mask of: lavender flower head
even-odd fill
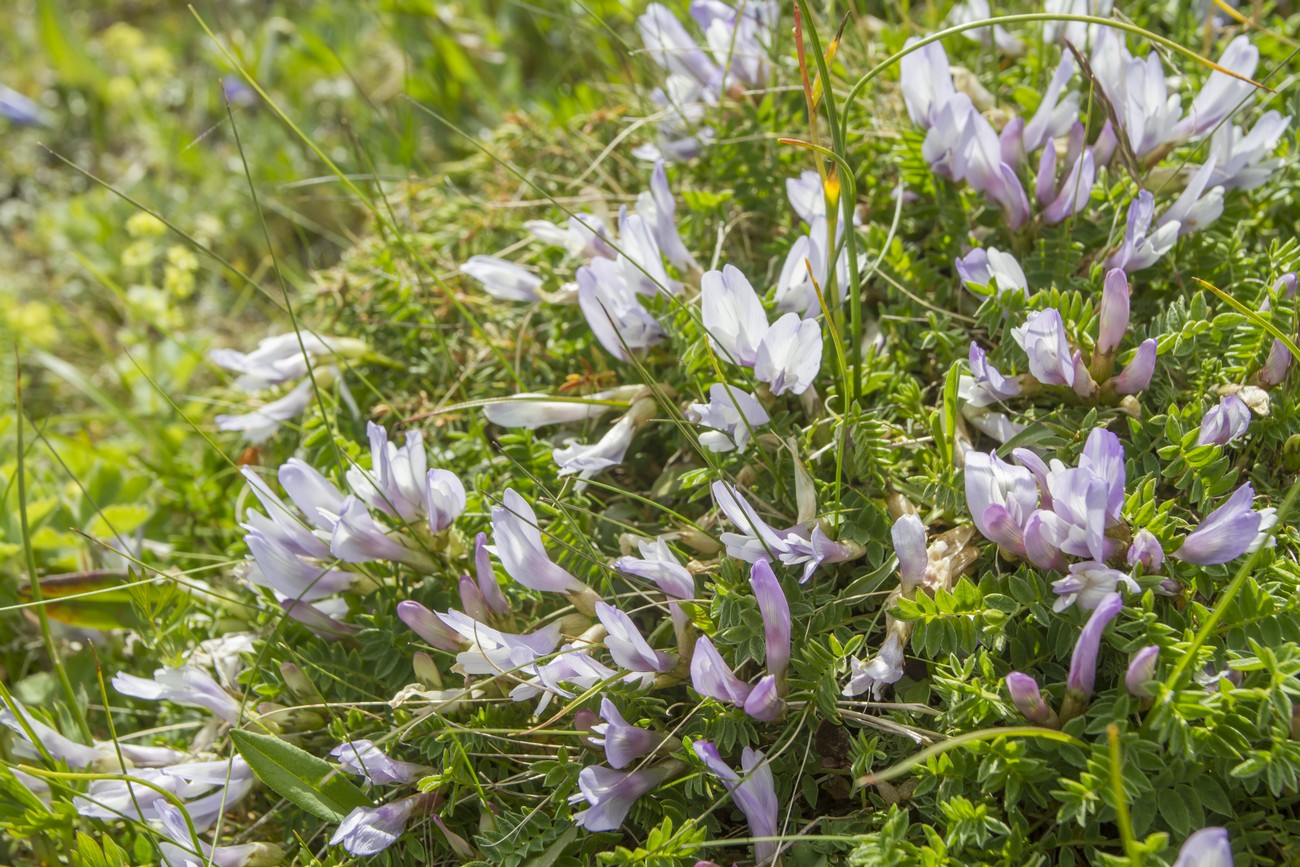
[[[392,759],[371,740],[361,739],[343,743],[333,749],[329,755],[336,758],[348,773],[365,777],[366,781],[375,785],[405,784],[412,782],[424,773],[424,768],[417,764]]]
[[[735,386],[716,383],[710,387],[708,403],[693,403],[687,410],[687,418],[700,426],[709,429],[699,434],[700,443],[712,451],[722,453],[733,451],[743,452],[751,439],[751,433],[769,422],[770,417],[760,402],[750,393]]]
[[[1181,848],[1173,867],[1232,867],[1233,861],[1231,847],[1227,830],[1221,827],[1208,827],[1199,830],[1190,835]]]
[[[1137,531],[1126,555],[1128,565],[1135,568],[1140,562],[1146,574],[1158,574],[1163,566],[1164,552],[1159,540],[1149,530],[1142,528]]]
[[[974,248],[966,256],[955,260],[955,266],[963,282],[973,289],[994,290],[1001,293],[1012,293],[1025,294],[1028,290],[1028,283],[1022,268],[1014,256],[994,248]]]
[[[742,753],[741,767],[742,773],[738,774],[722,760],[715,745],[708,741],[700,740],[693,743],[694,752],[731,794],[733,801],[747,819],[752,838],[774,838],[779,836],[778,814],[779,808],[771,767],[763,753],[746,747]],[[770,864],[779,852],[779,844],[773,839],[760,839],[755,842],[755,859],[757,864]]]
[[[654,581],[661,591],[672,598],[682,600],[694,598],[695,592],[695,581],[689,570],[683,566],[669,547],[665,537],[661,536],[651,540],[641,539],[637,542],[640,554],[639,558],[628,556],[618,558],[612,565],[617,570]]]
[[[1159,654],[1159,646],[1151,645],[1143,648],[1136,653],[1131,660],[1125,676],[1125,685],[1128,692],[1135,697],[1144,698],[1151,698],[1155,695],[1152,687],[1155,681],[1155,668]]]
[[[1067,690],[1078,698],[1085,701],[1092,696],[1095,685],[1096,668],[1101,639],[1107,625],[1119,614],[1123,607],[1123,600],[1118,592],[1106,595],[1099,603],[1082,630],[1072,655],[1067,682]]]
[[[1251,510],[1254,494],[1251,484],[1243,485],[1223,504],[1210,513],[1171,556],[1181,560],[1199,565],[1215,565],[1229,562],[1259,547],[1276,520],[1276,510],[1270,507],[1259,511]]]
[[[573,816],[575,823],[589,832],[617,830],[635,801],[656,788],[671,776],[675,769],[674,763],[628,771],[611,769],[598,766],[585,767],[579,774],[579,794],[570,797],[570,803],[575,804],[585,801],[589,808]]]
[[[607,698],[602,698],[600,708],[600,718],[605,721],[591,727],[592,743],[604,749],[608,763],[615,769],[623,769],[636,760],[653,752],[664,739],[663,735],[628,723],[614,703]]]
[[[1250,409],[1237,394],[1222,396],[1220,403],[1206,413],[1201,424],[1197,440],[1197,446],[1216,445],[1222,446],[1244,435],[1249,427],[1252,418]]]
[[[347,852],[355,856],[367,856],[376,854],[388,848],[405,832],[406,826],[415,810],[428,802],[428,794],[418,794],[403,798],[378,807],[357,807],[347,815],[329,841],[329,845],[342,845]]]
[[[1039,686],[1033,677],[1019,672],[1012,672],[1005,677],[1007,687],[1013,702],[1026,720],[1037,725],[1055,727],[1058,723],[1056,714],[1047,704],[1042,695]]]

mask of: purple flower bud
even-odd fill
[[[729,702],[738,707],[743,707],[752,687],[739,679],[722,658],[711,641],[707,636],[700,636],[697,640],[691,662],[691,673],[692,685],[697,693],[724,702]]]
[[[910,592],[918,586],[924,578],[928,563],[925,526],[916,515],[904,515],[895,522],[891,529],[891,538],[899,563],[900,582],[904,592]]]
[[[551,560],[543,545],[536,515],[532,507],[514,489],[506,489],[501,506],[491,508],[491,520],[496,553],[510,577],[525,587],[544,592],[558,592],[577,596],[590,591],[583,583]]]
[[[714,744],[708,741],[694,741],[693,749],[706,766],[732,794],[733,801],[747,819],[752,838],[774,838],[778,836],[778,823],[779,807],[771,767],[763,753],[746,747],[742,753],[742,774],[738,774],[722,760]],[[779,850],[778,843],[773,840],[755,842],[755,859],[758,864],[770,864]]]
[[[339,641],[353,636],[359,631],[358,627],[343,622],[329,615],[311,603],[302,600],[282,599],[279,604],[288,616],[303,625],[317,636],[330,641]]]
[[[1074,650],[1067,680],[1067,689],[1085,700],[1093,694],[1095,684],[1096,666],[1102,636],[1106,627],[1119,613],[1123,607],[1123,600],[1118,592],[1107,595],[1098,605],[1083,628]]]
[[[1142,648],[1132,658],[1126,673],[1125,682],[1126,688],[1131,695],[1141,698],[1151,698],[1155,696],[1152,686],[1155,681],[1155,668],[1159,653],[1159,646],[1152,645]]]
[[[766,558],[754,562],[751,572],[751,584],[763,619],[765,634],[765,653],[768,672],[779,681],[783,680],[790,659],[792,626],[789,605],[784,592]]]
[[[657,787],[672,774],[676,766],[670,762],[659,766],[630,771],[622,771],[596,766],[585,767],[579,774],[579,794],[570,798],[571,804],[585,801],[591,806],[573,817],[576,824],[590,832],[617,830],[635,801]]]
[[[1199,830],[1190,835],[1181,848],[1173,867],[1232,867],[1233,859],[1228,833],[1223,827],[1208,827]]]
[[[1095,164],[1098,168],[1106,166],[1112,157],[1118,144],[1118,139],[1111,121],[1108,119],[1104,124],[1091,148],[1095,160]]]
[[[744,704],[744,709],[747,714],[755,719],[765,722],[771,722],[779,717],[782,705],[775,676],[770,674],[761,678],[754,686]]]
[[[1249,407],[1238,395],[1232,394],[1222,397],[1220,403],[1207,412],[1203,418],[1197,440],[1197,446],[1214,445],[1222,446],[1245,434],[1250,424],[1252,416]]]
[[[1037,725],[1055,727],[1057,723],[1057,715],[1047,704],[1042,695],[1038,685],[1033,677],[1019,672],[1012,672],[1006,676],[1006,683],[1013,702],[1021,713],[1028,721]]]
[[[1254,493],[1251,484],[1243,485],[1223,504],[1208,515],[1194,531],[1187,536],[1180,548],[1171,555],[1183,561],[1200,565],[1212,565],[1226,563],[1246,553],[1260,543],[1261,535],[1269,529],[1276,520],[1274,509],[1255,511],[1251,509]]]
[[[427,794],[417,794],[377,807],[357,807],[346,816],[330,840],[330,845],[342,845],[346,851],[355,856],[367,856],[377,854],[390,846],[404,833],[406,825],[415,809],[429,799]]]
[[[1134,537],[1127,554],[1127,562],[1130,567],[1136,567],[1140,562],[1146,574],[1155,574],[1159,573],[1163,565],[1164,554],[1163,549],[1158,539],[1148,530],[1144,528],[1137,531]]]
[[[489,295],[500,300],[528,302],[537,301],[539,297],[538,292],[542,285],[542,279],[514,263],[492,256],[476,255],[460,266],[460,271],[478,281]]]
[[[432,647],[449,652],[460,652],[468,643],[455,631],[450,628],[436,615],[422,604],[411,600],[406,600],[397,604],[397,616],[423,640]]]
[[[675,665],[676,659],[673,655],[652,649],[628,615],[603,601],[595,603],[595,612],[607,631],[605,644],[616,664],[630,671],[639,672],[667,672]]]
[[[458,580],[458,587],[462,608],[469,616],[478,621],[485,622],[489,619],[487,609],[478,586],[470,576],[464,575]]]
[[[1118,348],[1129,326],[1130,312],[1130,290],[1126,275],[1122,269],[1116,268],[1106,273],[1099,313],[1099,330],[1096,345],[1096,353],[1104,355],[1113,354]]]
[[[1121,395],[1136,394],[1145,389],[1153,376],[1157,355],[1157,341],[1152,337],[1141,343],[1130,361],[1119,374],[1110,380],[1110,385],[1116,393]]]
[[[330,755],[338,760],[346,772],[365,777],[367,782],[376,785],[403,784],[412,782],[423,774],[425,770],[421,765],[392,759],[372,741],[367,738],[343,743],[333,749]]]
[[[19,126],[27,126],[31,127],[44,125],[44,113],[38,103],[24,95],[0,83],[0,116]]]
[[[608,763],[615,769],[625,768],[635,760],[653,752],[664,739],[664,735],[628,723],[613,703],[608,698],[602,698],[600,716],[605,722],[592,726],[592,743],[604,749]]]
[[[509,605],[495,577],[492,567],[485,533],[480,532],[476,535],[474,562],[479,593],[490,615],[504,617],[512,613]]]
[[[1274,339],[1270,351],[1264,364],[1259,373],[1260,384],[1266,386],[1277,386],[1283,382],[1289,370],[1292,360],[1291,352],[1281,340]]]

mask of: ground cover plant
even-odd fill
[[[1292,510],[1300,452],[1295,392],[1297,267],[1292,15],[1288,8],[1058,2],[992,12],[984,2],[871,10],[798,2],[537,8],[527,26],[490,4],[440,15],[411,3],[337,28],[318,10],[308,56],[348,66],[374,44],[457,73],[442,87],[412,68],[389,106],[363,98],[364,139],[319,119],[315,103],[250,59],[237,32],[198,13],[186,31],[226,76],[221,145],[240,195],[207,199],[241,232],[200,234],[203,212],[147,208],[112,179],[67,193],[121,201],[121,230],[75,259],[107,290],[113,333],[87,301],[67,307],[95,327],[61,348],[39,294],[25,288],[9,317],[24,391],[6,425],[2,555],[8,568],[0,819],[7,862],[57,864],[819,864],[1242,865],[1298,862],[1300,579]],[[401,31],[434,16],[475,56],[476,20],[514,63],[491,104],[466,105],[458,86],[491,93],[492,72],[477,75]],[[311,205],[287,220],[277,185],[302,174],[338,193],[329,227]],[[545,82],[565,99],[537,97],[538,40],[580,58]],[[11,127],[53,123],[15,91],[0,102]],[[62,76],[111,118],[116,90],[78,79]],[[18,192],[17,224],[40,225],[32,195]],[[71,41],[38,3],[46,42]],[[65,234],[57,220],[38,233],[42,251]],[[558,35],[574,20],[590,44]]]

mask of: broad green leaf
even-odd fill
[[[313,815],[328,821],[338,822],[354,808],[371,804],[359,788],[345,778],[329,763],[273,736],[235,729],[230,734],[236,748],[260,780],[277,793]]]

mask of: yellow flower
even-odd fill
[[[127,220],[126,229],[129,235],[134,238],[145,238],[162,236],[166,230],[165,224],[152,215],[141,211],[134,214]]]

